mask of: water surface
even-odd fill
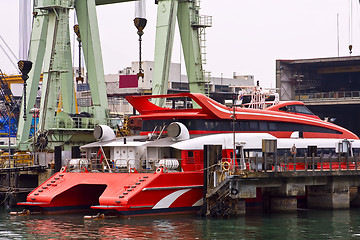
[[[0,239],[66,239],[70,238],[85,239],[355,239],[360,238],[360,210],[340,210],[336,211],[302,210],[292,213],[249,213],[245,216],[231,219],[220,219],[204,218],[192,215],[181,215],[111,219],[96,221],[83,220],[83,214],[53,215],[9,216],[10,209],[0,208]]]

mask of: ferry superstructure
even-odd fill
[[[258,109],[235,107],[227,107],[201,94],[182,93],[178,94],[151,96],[130,96],[126,98],[140,114],[132,118],[141,118],[143,122],[142,133],[138,136],[115,138],[115,134],[109,127],[100,125],[95,128],[94,135],[99,141],[80,147],[86,154],[86,158],[69,160],[61,170],[30,193],[26,202],[18,203],[33,211],[40,211],[46,213],[55,213],[71,211],[85,211],[91,209],[104,213],[110,213],[122,216],[179,213],[199,210],[203,201],[203,193],[204,145],[214,144],[221,145],[221,156],[217,156],[219,162],[226,161],[244,171],[251,167],[244,162],[244,156],[261,154],[262,140],[277,140],[277,148],[287,151],[295,144],[299,150],[315,144],[318,151],[334,151],[339,142],[348,144],[350,154],[360,149],[360,141],[356,135],[337,125],[323,121],[306,109],[303,103],[296,101],[273,104],[265,109]],[[150,98],[178,98],[181,97],[189,98],[200,107],[192,109],[179,109],[161,108],[150,102]],[[242,153],[241,161],[234,161],[234,154],[238,159],[239,153],[234,153],[240,145]]]

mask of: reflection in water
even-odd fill
[[[279,213],[273,214],[253,213],[234,219],[209,219],[186,215],[163,216],[120,219],[109,219],[102,221],[95,221],[83,220],[81,215],[53,215],[23,216],[19,217],[9,216],[9,212],[3,209],[0,212],[0,239],[63,239],[67,238],[94,239],[205,239],[308,239],[350,238],[360,237],[360,210],[329,211],[307,210],[290,213]]]

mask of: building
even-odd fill
[[[152,83],[153,79],[153,71],[154,61],[144,61],[142,64],[142,68],[144,72],[144,79],[138,79],[136,75],[139,70],[139,66],[138,62],[132,62],[131,67],[127,67],[119,71],[118,74],[113,74],[105,75],[106,86],[110,111],[115,114],[132,114],[133,110],[125,98],[126,95],[138,95],[151,94]],[[234,93],[239,89],[234,86],[254,86],[254,76],[250,75],[236,75],[235,72],[233,78],[211,77],[207,78],[208,84],[206,85],[206,89],[211,98],[223,103],[225,99],[231,99]],[[168,86],[168,93],[189,92],[189,86],[187,76],[181,74],[181,64],[177,63],[172,63],[170,67]],[[89,95],[88,90],[79,94],[78,105],[80,105],[85,102],[90,105],[89,100],[82,100],[85,99],[89,99]],[[78,90],[80,90],[79,85],[78,86]]]
[[[287,60],[277,60],[276,65],[276,86],[279,90],[281,100],[301,100],[317,115],[322,118],[334,121],[334,123],[344,127],[352,131],[360,136],[360,123],[358,120],[360,116],[360,56],[351,56],[349,57],[321,58],[311,59]]]

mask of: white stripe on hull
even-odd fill
[[[203,198],[199,199],[198,201],[191,206],[195,207],[202,206],[203,204]]]
[[[165,208],[169,208],[171,204],[177,200],[180,196],[187,192],[191,190],[192,189],[184,189],[172,193],[168,195],[159,201],[153,208],[154,209]]]

